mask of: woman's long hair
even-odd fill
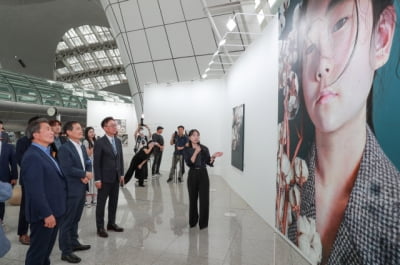
[[[89,148],[93,148],[94,146],[94,142],[96,141],[96,137],[93,137],[93,139],[90,139],[88,134],[91,129],[95,130],[94,129],[93,127],[86,127],[84,133],[84,138],[88,141],[89,147]]]

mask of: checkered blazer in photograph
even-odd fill
[[[334,242],[328,262],[329,265],[356,265],[360,264],[387,265],[400,265],[400,173],[383,152],[371,130],[367,127],[367,139],[358,174],[347,205],[344,215]],[[315,173],[316,149],[314,144],[311,152],[308,165],[309,169],[309,179],[303,186],[301,190],[301,215],[316,219],[315,202]],[[296,221],[295,220],[289,229],[289,237],[295,242]]]

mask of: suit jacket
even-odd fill
[[[24,137],[19,138],[16,144],[16,159],[19,166],[21,166],[22,159],[24,154],[31,144],[31,140],[26,136],[22,136]]]
[[[80,158],[79,154],[76,149],[73,143],[69,140],[61,146],[58,152],[58,159],[60,167],[66,179],[67,185],[67,192],[68,196],[81,196],[85,193],[86,189],[86,184],[82,183],[81,178],[84,178],[86,176],[86,172],[91,172],[91,162],[86,152],[86,148],[82,148],[84,162],[85,164],[85,168],[83,168]]]
[[[17,179],[18,177],[17,165],[16,160],[14,148],[12,145],[4,142],[3,141],[1,145],[0,162],[0,181],[6,182],[10,182],[11,179]]]
[[[115,142],[117,150],[117,155],[115,155],[113,149],[112,145],[106,135],[95,142],[94,149],[94,156],[93,161],[95,180],[97,181],[101,181],[104,183],[114,183],[115,181],[119,181],[119,177],[124,176],[124,167],[123,160],[122,145],[120,140],[115,137]]]
[[[65,212],[66,208],[66,184],[65,179],[61,172],[57,167],[52,159],[35,145],[31,145],[25,153],[22,159],[21,168],[21,175],[24,180],[25,202],[25,208],[26,218],[28,222],[33,223],[42,220],[48,216],[53,215],[57,218],[62,216]]]
[[[385,155],[372,132],[367,127],[367,139],[359,170],[344,215],[334,242],[328,262],[329,265],[378,264],[391,265],[400,264],[400,173]],[[316,150],[314,146],[310,159],[309,168],[309,180],[302,186],[301,199],[301,215],[316,218],[315,205],[315,173]]]
[[[64,136],[59,136],[58,138],[61,144],[61,147],[57,148],[56,144],[54,143],[56,142],[51,143],[50,146],[50,151],[52,156],[58,160],[58,154],[59,150],[62,146],[64,144],[68,141],[68,138]]]

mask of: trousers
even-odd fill
[[[200,230],[201,229],[208,227],[209,213],[209,178],[208,173],[206,168],[202,168],[198,169],[190,169],[189,171],[187,183],[189,196],[189,223],[190,227],[194,227],[199,223]],[[199,211],[198,208],[198,199],[199,201]]]

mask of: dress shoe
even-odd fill
[[[19,242],[24,245],[30,245],[30,237],[26,234],[22,235],[19,237]]]
[[[108,225],[107,226],[107,230],[112,230],[116,232],[123,232],[124,230],[123,228],[118,226],[119,225],[114,224],[110,224]]]
[[[144,184],[140,184],[137,186],[141,187],[145,187],[145,185]]]
[[[178,178],[178,180],[180,183],[183,182],[182,178]]]
[[[81,251],[90,249],[92,247],[89,245],[85,245],[79,244],[81,245],[74,246],[73,249],[74,253],[76,251]]]
[[[172,181],[172,178],[168,178],[167,180],[167,184],[168,183]]]
[[[106,238],[108,237],[108,233],[106,232],[104,228],[99,228],[97,232],[97,234],[101,237]]]
[[[70,263],[79,263],[81,260],[81,258],[80,258],[72,253],[67,255],[62,255],[61,258],[61,260],[66,261]]]

